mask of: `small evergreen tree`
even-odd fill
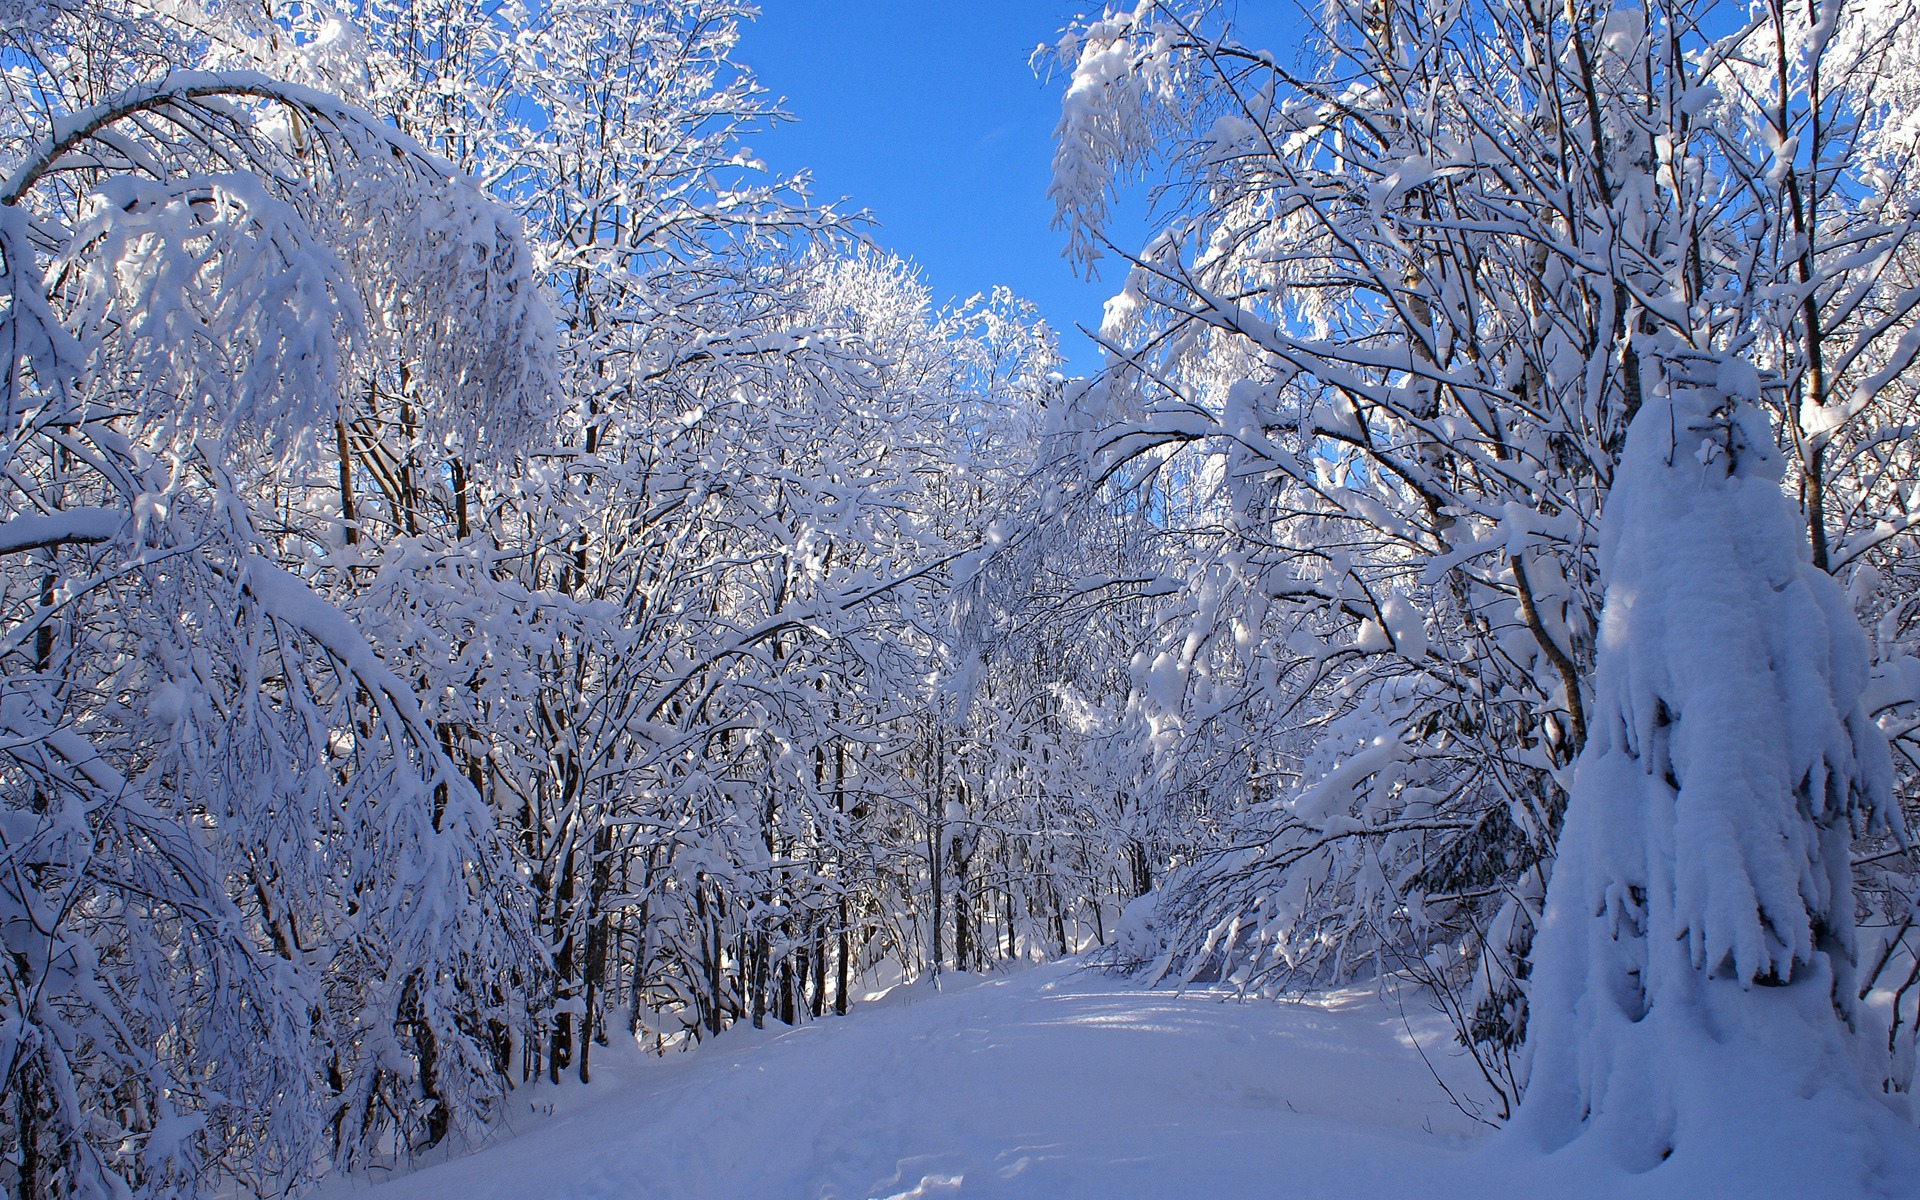
[[[1653,396],[1632,425],[1604,518],[1599,555],[1606,584],[1591,735],[1578,764],[1535,955],[1532,995],[1532,1075],[1515,1128],[1551,1150],[1579,1141],[1622,1167],[1714,1179],[1716,1188],[1763,1170],[1766,1194],[1867,1194],[1836,1181],[1880,1170],[1903,1138],[1891,1113],[1871,1097],[1851,1043],[1864,1013],[1855,1002],[1851,837],[1895,820],[1887,745],[1861,703],[1868,667],[1867,643],[1838,584],[1811,564],[1804,522],[1780,488],[1782,458],[1757,408],[1759,377],[1741,362],[1682,358],[1667,364],[1670,394]],[[1783,1171],[1803,1178],[1809,1191],[1783,1187]]]

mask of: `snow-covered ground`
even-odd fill
[[[1445,1098],[1412,1040],[1443,1056],[1449,1043],[1436,1020],[1391,1006],[1365,988],[1301,1004],[1231,1001],[1212,994],[1141,991],[1105,975],[1059,964],[1008,975],[946,978],[938,994],[924,983],[898,990],[840,1020],[729,1037],[664,1059],[606,1054],[595,1086],[523,1091],[522,1113],[491,1147],[366,1190],[364,1181],[335,1181],[327,1196],[363,1200],[861,1200],[915,1196],[1031,1196],[1048,1200],[1208,1196],[1602,1196],[1531,1172],[1493,1164],[1474,1151],[1482,1128]],[[1439,1063],[1455,1088],[1468,1085],[1460,1063]]]
[[[900,989],[850,1015],[799,1028],[730,1034],[701,1049],[661,1059],[608,1055],[593,1087],[533,1088],[519,1116],[492,1146],[366,1190],[364,1181],[335,1181],[326,1200],[866,1200],[915,1197],[1150,1198],[1500,1197],[1731,1196],[1697,1181],[1618,1175],[1579,1155],[1526,1159],[1488,1146],[1484,1130],[1449,1101],[1413,1044],[1416,1036],[1453,1087],[1471,1092],[1471,1072],[1449,1057],[1442,1024],[1360,988],[1308,1003],[1232,1002],[1210,993],[1143,991],[1103,975],[1061,964],[987,978],[948,977],[939,993],[924,984]],[[1754,1189],[1748,1180],[1739,1195],[1839,1195]]]

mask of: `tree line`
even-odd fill
[[[19,1195],[190,1195],[219,1181],[267,1193],[481,1134],[514,1087],[591,1073],[593,1048],[621,1035],[662,1051],[750,1023],[844,1014],[875,975],[1071,952],[1096,939],[1127,894],[1110,780],[1082,787],[1079,745],[1110,739],[1119,688],[1095,612],[1076,630],[1034,617],[1095,542],[1005,543],[1050,503],[1035,481],[1062,386],[1052,332],[1007,292],[940,307],[908,266],[865,243],[862,224],[753,162],[742,142],[784,116],[732,53],[748,7],[702,0],[183,6],[63,0],[5,9],[4,343],[9,347],[0,493],[5,822],[0,828],[5,1169]]]

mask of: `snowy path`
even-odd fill
[[[1052,965],[1008,977],[952,980],[939,995],[917,986],[841,1019],[774,1033],[732,1035],[693,1054],[609,1064],[610,1082],[543,1093],[560,1110],[482,1152],[358,1193],[367,1200],[523,1200],[537,1196],[578,1200],[845,1200],[923,1196],[1088,1198],[1255,1196],[1437,1196],[1436,1183],[1484,1177],[1466,1152],[1474,1125],[1448,1102],[1408,1043],[1400,1016],[1363,992],[1312,1005],[1224,1003],[1214,997],[1137,991],[1095,974]]]
[[[1720,1189],[1584,1169],[1564,1156],[1522,1164],[1478,1151],[1475,1125],[1449,1103],[1413,1048],[1400,1014],[1364,990],[1306,1004],[1229,1003],[1212,996],[1135,990],[1101,975],[1056,965],[1008,976],[950,979],[940,994],[920,984],[838,1019],[790,1030],[733,1033],[691,1054],[609,1060],[595,1085],[523,1092],[551,1115],[525,1116],[493,1146],[370,1189],[335,1180],[323,1200],[902,1200],[921,1197],[1024,1197],[1036,1200],[1182,1200],[1219,1197],[1505,1199],[1719,1195]],[[1428,1048],[1447,1045],[1443,1028],[1429,1018],[1412,1026]]]

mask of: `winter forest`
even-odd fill
[[[867,996],[1072,959],[1074,986],[1253,1023],[1335,995],[1408,1013],[1407,1076],[1474,1132],[1461,1180],[1586,1178],[1596,1195],[1920,1195],[1920,848],[1920,302],[1920,2],[1893,0],[1314,0],[1299,45],[1257,47],[1224,0],[1146,0],[1034,26],[1032,67],[1058,101],[1050,191],[1058,250],[1109,286],[1097,363],[1068,370],[1058,331],[1008,288],[949,305],[847,205],[762,165],[748,144],[788,115],[737,50],[756,10],[735,0],[0,0],[0,1179],[20,1200],[163,1200],[359,1189],[502,1141],[502,1121],[628,1073],[908,1016]],[[1275,1148],[1257,1187],[1133,1192],[926,1171],[777,1195],[1294,1195]],[[1119,233],[1120,196],[1151,195],[1149,236]],[[843,1063],[827,1091],[878,1088]],[[710,1195],[667,1181],[621,1195]]]

